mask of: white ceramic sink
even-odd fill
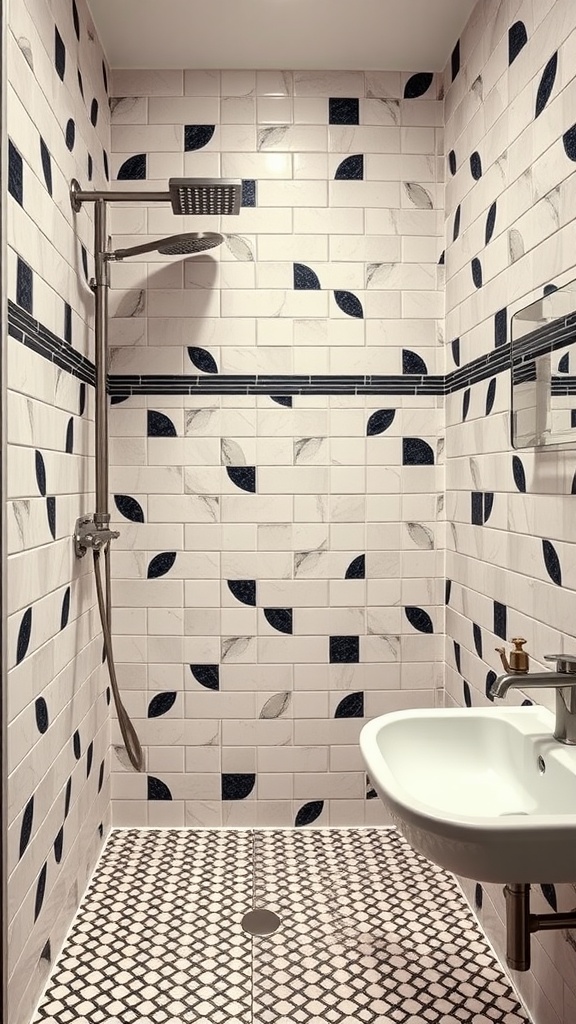
[[[360,735],[360,746],[369,777],[400,831],[415,850],[450,871],[479,881],[514,882],[576,882],[576,748],[553,740],[554,717],[543,706],[517,708],[407,710],[385,715],[366,723]]]

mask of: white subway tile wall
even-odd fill
[[[524,305],[541,296],[548,285],[560,286],[576,276],[574,184],[574,55],[576,44],[576,10],[570,1],[480,0],[459,42],[460,69],[454,78],[451,65],[445,73],[446,219],[446,366],[447,372],[510,341],[509,318]],[[510,379],[507,371],[449,395],[446,400],[446,513],[448,521],[446,562],[449,596],[446,612],[446,701],[488,706],[487,687],[502,665],[494,649],[512,636],[523,636],[538,668],[546,652],[575,650],[574,501],[575,451],[513,451],[510,442]],[[533,935],[533,969],[514,978],[538,1024],[567,1024],[575,1018],[576,956],[573,933],[560,931]],[[501,886],[463,883],[501,957],[504,951],[504,907]],[[573,886],[533,886],[533,911],[568,910],[574,906]],[[526,696],[552,706],[549,692],[529,690]],[[521,704],[524,694],[512,690],[507,701]]]
[[[112,167],[124,190],[162,189],[171,175],[235,177],[243,181],[243,203],[239,217],[175,217],[168,205],[115,205],[112,214],[113,246],[122,247],[183,230],[220,230],[226,235],[222,247],[183,261],[152,254],[112,266],[112,373],[116,395],[111,413],[114,526],[122,532],[114,550],[116,651],[121,685],[147,751],[148,778],[134,776],[114,732],[113,817],[118,825],[266,825],[378,823],[386,816],[365,777],[357,743],[364,719],[397,708],[434,705],[441,697],[443,647],[442,389],[430,394],[365,394],[345,385],[350,376],[393,375],[407,386],[443,368],[443,170],[439,76],[346,72],[113,72]],[[274,394],[226,393],[229,375],[274,375]],[[173,375],[158,394],[122,396],[122,383],[149,374]],[[174,395],[179,375],[209,377],[218,393]],[[292,374],[329,379],[330,393],[289,394]]]
[[[105,159],[110,144],[106,68],[85,2],[26,0],[10,5],[8,35],[7,131],[9,138],[7,249],[8,298],[20,308],[11,320],[8,342],[7,488],[8,580],[8,836],[9,1000],[11,1024],[28,1022],[99,854],[109,827],[110,787],[108,777],[109,721],[105,674],[101,664],[102,646],[89,565],[76,562],[70,541],[76,517],[91,507],[93,392],[82,369],[76,376],[72,351],[88,357],[92,349],[92,296],[86,283],[91,261],[92,230],[89,212],[73,216],[67,192],[72,177],[106,188]],[[42,357],[52,342],[52,357]]]

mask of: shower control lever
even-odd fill
[[[85,516],[77,519],[74,532],[74,538],[75,552],[78,557],[83,557],[89,549],[99,551],[108,542],[118,538],[120,535],[118,531],[111,530],[97,525],[94,518],[90,516]]]

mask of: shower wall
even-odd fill
[[[147,776],[130,771],[121,748],[113,761],[114,821],[121,825],[350,825],[383,821],[383,810],[363,772],[357,738],[364,719],[395,709],[434,705],[442,687],[444,573],[443,554],[442,383],[436,375],[443,370],[442,107],[439,78],[429,74],[341,72],[115,71],[112,107],[112,172],[123,189],[163,189],[168,176],[223,176],[243,179],[243,207],[238,218],[175,218],[167,206],[113,208],[113,245],[123,246],[178,231],[223,229],[226,244],[200,257],[175,261],[156,255],[112,266],[112,478],[114,525],[122,534],[114,546],[115,646],[125,700],[147,749]]]
[[[481,0],[462,36],[446,74],[446,307],[447,369],[459,376],[459,389],[446,399],[447,552],[446,687],[449,702],[487,706],[486,688],[502,666],[494,648],[515,636],[526,636],[528,649],[539,668],[548,652],[576,650],[575,490],[576,454],[572,447],[555,452],[511,451],[509,436],[510,378],[496,364],[509,361],[509,316],[548,289],[576,278],[575,76],[576,11],[571,1]],[[544,933],[533,939],[533,971],[515,978],[538,1024],[558,1024],[576,1019],[576,950],[573,931]],[[502,887],[464,884],[500,954],[504,946]],[[571,910],[575,900],[574,886],[533,886],[534,911]],[[553,708],[549,691],[529,694]],[[521,703],[523,695],[512,691],[508,703]]]
[[[9,172],[7,268],[9,306],[7,452],[8,508],[8,819],[10,1024],[28,1020],[99,854],[108,824],[109,790],[106,761],[109,739],[106,682],[101,663],[101,641],[89,565],[76,562],[70,541],[76,516],[92,508],[92,412],[91,321],[93,300],[87,284],[92,230],[86,213],[73,219],[67,194],[72,175],[104,188],[106,151],[109,147],[109,117],[102,55],[85,3],[21,1],[10,5],[8,40],[8,102]]]

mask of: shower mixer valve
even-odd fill
[[[118,538],[121,534],[117,531],[109,529],[110,516],[97,516],[84,516],[77,519],[74,532],[74,542],[76,557],[83,557],[89,549],[100,551],[106,543]]]

